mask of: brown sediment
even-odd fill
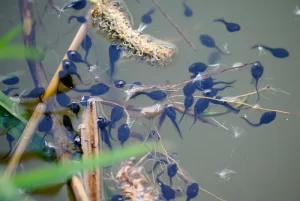
[[[83,161],[93,156],[98,156],[100,151],[100,145],[98,137],[98,129],[96,119],[97,121],[96,105],[96,101],[91,101],[88,106],[83,113],[82,117],[81,140],[83,154],[82,159]],[[83,173],[83,182],[86,190],[91,200],[92,201],[101,201],[102,197],[101,196],[101,183],[100,168],[95,167],[93,170],[89,171]]]
[[[133,58],[145,62],[150,65],[165,66],[169,65],[177,51],[176,46],[170,43],[165,42],[155,38],[153,36],[142,34],[136,30],[134,30],[128,16],[125,12],[120,3],[116,1],[109,1],[101,2],[99,1],[96,5],[92,7],[91,12],[91,17],[92,25],[98,28],[98,33],[104,36],[108,40],[117,45],[121,48],[126,52],[128,58]]]
[[[115,177],[115,181],[117,185],[117,188],[121,190],[123,194],[124,197],[129,198],[133,201],[158,201],[159,199],[159,195],[156,189],[149,184],[149,182],[143,172],[141,167],[135,167],[135,166],[132,160],[129,160],[122,163],[121,162],[120,168],[116,174]]]

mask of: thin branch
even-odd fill
[[[178,32],[191,47],[195,50],[196,50],[196,47],[195,46],[186,36],[177,24],[175,24],[168,14],[164,11],[162,7],[160,6],[156,0],[152,0],[153,2],[159,9],[163,14],[169,21]]]

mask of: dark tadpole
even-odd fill
[[[201,99],[198,99],[194,106],[194,121],[191,127],[190,126],[190,130],[196,122],[197,118],[197,116],[201,114],[203,112],[208,108],[210,100],[209,102],[209,100],[204,98],[199,98]]]
[[[69,107],[71,100],[67,94],[63,92],[59,92],[57,89],[56,98],[56,102],[61,106],[65,108]]]
[[[71,120],[69,116],[65,115],[63,115],[63,125],[65,129],[69,132],[70,132],[71,136],[69,136],[69,139],[72,140],[74,139],[77,134],[76,134]]]
[[[44,134],[44,135],[41,140],[41,143],[44,143],[45,142],[45,138],[48,134],[52,136],[51,130],[53,125],[53,120],[50,114],[51,113],[46,113],[45,112],[44,117],[40,122],[38,126],[38,130],[39,132],[43,132]]]
[[[184,8],[184,15],[187,17],[192,17],[193,16],[193,12],[191,8],[185,3],[187,2],[183,2],[182,4]]]
[[[190,201],[192,199],[197,197],[199,192],[199,185],[197,183],[193,183],[191,184],[187,187],[186,194],[187,198],[186,201]]]
[[[125,123],[121,125],[120,125],[118,129],[118,140],[120,141],[121,145],[122,146],[123,146],[125,142],[129,139],[130,134],[130,130],[129,126]]]
[[[73,90],[73,91],[80,92],[86,92],[90,93],[91,96],[98,96],[106,94],[109,90],[110,89],[109,86],[106,85],[102,83],[98,83],[94,85],[93,85],[88,89],[79,89],[74,87]]]
[[[200,73],[201,73],[205,72],[208,66],[205,64],[201,62],[196,62],[192,64],[189,67],[189,72],[194,74],[190,77],[192,78],[194,78]]]
[[[200,35],[199,39],[200,39],[201,44],[205,46],[206,47],[210,48],[214,48],[218,50],[221,53],[225,55],[227,55],[227,53],[224,53],[216,44],[214,39],[210,36],[206,34],[202,34],[204,35]]]
[[[123,195],[121,195],[117,194],[119,195],[114,195],[111,199],[111,201],[124,201],[125,200]]]
[[[120,106],[116,105],[118,106],[113,107],[111,111],[110,120],[110,122],[108,126],[108,132],[112,139],[115,140],[112,138],[111,131],[112,125],[113,127],[115,123],[121,120],[124,114],[124,108]]]
[[[68,25],[72,20],[73,19],[75,18],[77,21],[78,22],[82,24],[86,22],[86,18],[83,16],[70,16],[68,19]]]
[[[70,9],[68,8],[73,8],[75,10],[80,10],[86,7],[87,4],[87,0],[72,0],[72,2],[64,7],[63,10]]]
[[[127,83],[123,80],[115,80],[114,83],[115,87],[119,88],[123,88],[126,84]]]
[[[247,119],[244,117],[240,117],[243,119],[250,125],[253,127],[258,127],[264,124],[268,124],[274,121],[276,117],[276,112],[272,111],[268,112],[263,113],[260,119],[260,122],[256,124],[251,122]]]
[[[152,16],[151,16],[155,11],[155,10],[153,7],[151,10],[146,13],[141,17],[141,21],[145,24],[151,24],[152,22]]]
[[[41,100],[42,95],[45,93],[45,88],[41,87],[37,87],[32,90],[26,95],[22,95],[22,98],[30,98],[34,99],[35,98],[39,98]]]
[[[175,163],[171,164],[169,164],[167,168],[167,173],[169,177],[170,181],[170,186],[172,186],[172,178],[177,174],[178,168],[177,164]]]
[[[82,42],[81,41],[81,46],[85,51],[86,53],[84,59],[87,63],[87,58],[90,50],[92,46],[92,40],[88,34],[86,34],[86,35]]]
[[[109,74],[111,81],[113,78],[113,77],[115,70],[115,64],[120,58],[122,50],[118,48],[118,47],[114,45],[110,45],[109,48],[109,63],[110,69]]]
[[[148,92],[139,92],[139,96],[140,95],[142,94],[147,96],[153,100],[157,101],[161,101],[167,97],[167,95],[164,91],[160,90],[154,90],[156,91]]]
[[[75,88],[75,86],[73,82],[73,78],[72,78],[71,74],[64,70],[60,70],[58,75],[59,77],[59,81],[68,88],[74,90]]]
[[[166,114],[166,115],[171,121],[175,127],[181,138],[182,138],[182,136],[178,123],[176,121],[176,111],[174,107],[166,106],[164,110],[164,111]]]
[[[190,96],[194,94],[196,89],[196,82],[188,82],[183,88],[184,97],[185,96]]]
[[[80,75],[78,74],[76,64],[71,61],[67,59],[65,59],[62,61],[62,65],[64,72],[65,70],[68,74],[72,75],[76,75],[82,84],[83,84],[83,82]]]
[[[259,101],[260,95],[259,96],[258,86],[258,82],[259,80],[262,76],[264,71],[264,67],[262,65],[259,61],[256,61],[256,62],[252,64],[251,69],[251,74],[253,78],[255,81],[255,88],[258,96],[257,101]]]
[[[159,178],[160,176],[164,171],[162,171],[162,172],[158,174],[156,178],[156,182],[160,185],[161,189],[162,196],[168,201],[170,200],[174,200],[176,196],[176,191],[169,186],[163,183]]]
[[[75,63],[82,63],[86,64],[89,69],[91,65],[86,61],[82,58],[81,54],[75,50],[68,50],[67,52],[67,56],[69,60]]]
[[[70,104],[69,107],[71,111],[75,114],[77,118],[79,118],[78,115],[78,114],[80,111],[80,107],[78,103],[74,102]]]
[[[112,151],[112,144],[111,144],[108,132],[106,129],[107,128],[102,128],[104,129],[100,129],[101,134],[101,138],[104,143],[107,144],[107,145]]]
[[[194,98],[193,95],[188,95],[190,96],[186,96],[184,101],[184,105],[185,109],[179,122],[179,125],[182,120],[188,109],[192,106],[194,102]]]
[[[221,105],[228,109],[234,113],[238,114],[240,111],[241,110],[234,107],[228,103],[224,100],[220,100],[224,97],[220,96],[215,96],[214,98],[217,100],[209,99],[211,103],[218,105]]]
[[[3,80],[2,81],[3,84],[8,85],[15,85],[19,83],[20,79],[16,76],[10,76],[10,77]]]
[[[271,53],[274,57],[282,59],[283,58],[285,58],[289,56],[289,52],[286,49],[282,48],[272,48],[266,45],[256,45],[252,47],[252,49],[256,48],[261,47],[265,49]]]
[[[148,172],[148,174],[150,174],[155,171],[155,169],[159,166],[157,165],[164,164],[169,164],[169,162],[165,159],[158,159],[154,164],[151,171]]]
[[[234,23],[230,22],[228,22],[223,18],[218,18],[220,19],[215,19],[214,22],[219,22],[223,23],[226,27],[226,29],[230,32],[235,32],[240,31],[241,28],[239,24]]]

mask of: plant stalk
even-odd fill
[[[81,138],[83,154],[83,161],[93,156],[99,156],[101,149],[98,136],[97,116],[96,101],[91,101],[88,106],[83,113],[82,117],[83,125],[81,129]],[[83,183],[91,201],[101,201],[102,197],[101,175],[99,166],[94,169],[83,173]]]

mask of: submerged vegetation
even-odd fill
[[[80,27],[70,45],[66,50],[56,71],[49,84],[42,65],[46,52],[36,46],[35,35],[36,21],[33,9],[35,2],[28,0],[19,0],[22,25],[15,27],[0,39],[0,59],[26,59],[35,87],[31,90],[12,94],[19,82],[19,72],[4,75],[0,80],[8,88],[0,93],[0,134],[5,135],[10,148],[9,153],[2,158],[7,162],[7,166],[0,179],[0,200],[33,200],[30,196],[31,191],[40,188],[46,188],[56,184],[69,183],[77,201],[130,200],[138,201],[173,200],[179,197],[184,197],[188,200],[194,199],[203,191],[218,200],[225,200],[222,196],[218,196],[199,185],[199,181],[194,181],[178,162],[177,153],[165,145],[161,131],[166,121],[170,122],[177,134],[182,140],[187,137],[180,127],[183,118],[187,116],[191,117],[190,130],[199,122],[215,127],[229,129],[217,121],[214,117],[232,114],[239,115],[241,110],[253,110],[262,111],[259,122],[254,123],[243,116],[237,117],[254,128],[274,122],[278,114],[299,114],[262,107],[258,105],[260,93],[264,91],[279,92],[280,90],[267,85],[259,89],[260,78],[264,75],[264,66],[259,60],[246,63],[236,63],[232,67],[220,68],[218,61],[221,57],[230,55],[229,51],[224,51],[217,45],[212,36],[205,34],[199,35],[199,41],[204,47],[217,49],[209,59],[209,64],[195,62],[188,67],[190,78],[179,82],[162,84],[143,84],[138,81],[128,84],[126,80],[115,79],[117,61],[125,58],[136,61],[143,65],[163,67],[171,66],[174,58],[179,52],[176,45],[143,33],[145,28],[152,23],[153,8],[142,16],[139,28],[134,30],[132,17],[125,3],[119,0],[74,0],[61,8],[55,5],[52,0],[47,1],[46,8],[55,11],[59,16],[71,8],[76,12],[87,10],[87,16],[69,16],[68,23],[79,23]],[[222,96],[218,93],[232,87],[237,80],[227,81],[216,80],[216,76],[244,69],[250,69],[252,82],[251,90],[247,93],[234,96]],[[103,72],[107,70],[89,59],[89,54],[95,45],[91,32],[94,31],[111,43],[108,49],[109,61],[108,76]],[[16,171],[22,157],[31,151],[50,163],[43,167],[18,173]],[[194,51],[197,47],[188,39],[183,31],[172,20],[156,0],[152,0],[154,4],[163,14]],[[289,56],[289,52],[282,48],[271,48],[266,45],[253,46],[262,47],[271,52],[274,57],[282,59]],[[242,28],[237,24],[221,18],[213,21],[224,23],[228,32],[238,32]],[[87,85],[77,69],[79,65],[86,66],[85,70],[93,76],[93,80]],[[134,99],[143,97],[153,101],[152,105],[139,106],[128,104]],[[25,45],[13,45],[9,42],[22,31]],[[184,15],[189,18],[194,15],[187,1],[183,1]],[[251,95],[257,95],[257,101],[253,104],[247,103]],[[135,130],[135,125],[140,125],[148,130],[144,133]],[[124,96],[118,100],[111,98],[110,92]],[[73,125],[75,119],[81,122],[77,130]],[[150,128],[142,121],[148,119],[151,123]],[[151,171],[146,170],[150,163]],[[85,55],[80,53],[80,48],[84,51]],[[132,139],[136,143],[128,143]],[[235,173],[232,169],[229,173]]]

